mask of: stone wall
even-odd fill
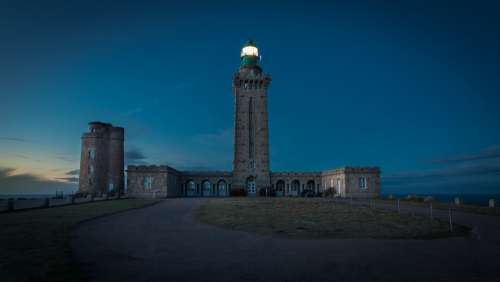
[[[127,194],[132,197],[176,197],[181,195],[179,184],[179,172],[176,170],[168,166],[141,166],[129,165],[127,171]]]
[[[333,195],[343,197],[378,197],[380,194],[380,170],[376,167],[346,167],[337,169],[325,171],[321,173],[323,191],[329,191],[333,193]],[[360,185],[362,181],[364,181],[364,185]]]

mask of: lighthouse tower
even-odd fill
[[[259,63],[260,60],[259,51],[255,44],[250,40],[245,44],[241,50],[239,70],[234,75],[232,88],[235,101],[234,144],[233,175],[233,189],[242,189],[246,191],[247,195],[252,196],[258,195],[270,187],[268,125],[267,92],[271,79],[269,75],[263,73]]]

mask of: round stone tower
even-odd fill
[[[96,122],[89,122],[89,132],[84,133],[82,137],[82,145],[80,166],[79,193],[98,195],[110,192],[123,192],[124,180],[124,129],[120,127],[113,127],[110,123]]]
[[[235,116],[233,174],[233,180],[232,189],[244,189],[249,196],[258,195],[270,188],[269,157],[268,126],[267,90],[271,80],[270,76],[263,73],[259,63],[260,59],[258,50],[254,42],[250,40],[242,47],[240,58],[240,67],[233,77],[233,93],[235,100]]]

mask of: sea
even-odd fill
[[[407,198],[409,195],[419,197],[428,197],[428,196],[432,197],[440,202],[447,203],[453,202],[456,197],[461,198],[464,204],[484,205],[482,206],[488,205],[489,199],[495,199],[498,203],[500,200],[500,194],[400,194],[394,193],[391,195],[395,198]],[[392,194],[386,193],[382,193],[381,196],[383,198],[387,198]]]

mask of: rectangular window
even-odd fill
[[[359,180],[359,188],[362,189],[366,189],[366,178],[364,177],[360,177]]]
[[[152,176],[146,176],[145,178],[144,176],[144,181],[143,185],[145,190],[151,190],[152,186],[152,182],[153,180]]]
[[[89,148],[88,149],[88,159],[93,160],[95,159],[95,148],[91,148],[93,147]]]

